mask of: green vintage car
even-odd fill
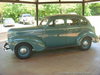
[[[47,17],[41,21],[40,25],[36,27],[23,28],[19,28],[11,29],[8,31],[8,41],[4,46],[6,49],[9,49],[10,48],[15,54],[18,58],[23,59],[28,58],[32,55],[33,51],[35,51],[37,52],[45,50],[49,48],[57,48],[64,47],[77,46],[82,50],[88,50],[90,47],[92,42],[95,42],[97,37],[96,38],[95,29],[89,22],[85,17],[77,15],[53,15],[55,16],[51,16]],[[8,44],[9,46],[9,48],[7,46]]]

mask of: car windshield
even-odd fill
[[[48,21],[48,18],[43,19],[40,23],[40,25],[47,25]]]

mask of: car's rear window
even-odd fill
[[[84,18],[79,18],[81,17],[77,18],[73,17],[75,18],[67,18],[66,20],[66,24],[69,25],[84,25],[88,24],[88,21]]]

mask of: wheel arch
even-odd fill
[[[32,55],[34,53],[32,52],[32,46],[29,43],[26,43],[26,42],[22,42],[18,44],[15,46],[15,49],[14,52],[17,58],[20,58],[20,59],[27,59],[27,58],[30,58]],[[21,47],[25,48],[25,51],[26,51],[25,54],[22,52],[21,49],[20,49]],[[27,46],[25,47],[25,46]],[[24,47],[23,46],[24,46]]]
[[[82,39],[81,39],[79,48],[82,50],[89,50],[90,46],[91,48],[92,38],[91,37],[87,36],[85,37]]]
[[[26,44],[32,48],[33,50],[33,46],[29,43],[25,42],[21,42],[17,44],[14,49],[15,50],[19,45]]]
[[[87,35],[85,36],[80,37],[77,39],[77,43],[79,47],[81,45],[81,41],[85,38],[90,38],[88,39],[92,40],[92,37]]]

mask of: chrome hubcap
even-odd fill
[[[25,54],[27,51],[27,49],[25,48],[21,48],[20,51],[20,53]]]
[[[85,46],[87,46],[89,44],[88,41],[84,41],[83,44]]]

